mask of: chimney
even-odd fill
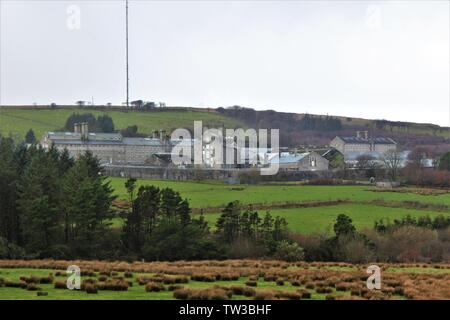
[[[81,125],[79,123],[75,123],[74,126],[74,133],[81,133]]]
[[[88,140],[89,134],[88,125],[89,124],[85,122],[80,124],[81,128],[81,135],[83,140]]]
[[[164,129],[160,129],[159,131],[160,135],[160,140],[165,140],[166,138],[166,131]]]

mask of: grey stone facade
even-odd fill
[[[102,163],[117,164],[142,164],[154,161],[154,155],[169,153],[171,149],[171,141],[162,134],[157,138],[130,138],[124,137],[119,133],[89,133],[86,124],[76,124],[74,132],[48,132],[40,142],[43,147],[48,149],[52,145],[61,151],[67,149],[70,155],[75,158],[87,151],[91,151]]]

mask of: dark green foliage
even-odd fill
[[[287,223],[284,218],[279,217],[273,218],[268,211],[262,220],[256,211],[249,211],[241,212],[240,203],[236,201],[229,203],[223,210],[221,215],[217,221],[216,226],[216,234],[220,240],[228,244],[238,243],[243,240],[250,241],[255,244],[261,245],[264,247],[267,254],[272,255],[275,253],[279,242],[288,239],[288,230]]]
[[[64,129],[68,131],[74,131],[74,123],[84,123],[82,122],[88,123],[89,131],[94,132],[99,132],[110,133],[114,132],[115,128],[113,121],[111,117],[107,115],[101,115],[96,118],[92,113],[76,114],[74,113],[67,119],[65,124]]]
[[[37,142],[34,132],[32,129],[29,129],[25,136],[25,142],[29,144],[33,144]]]
[[[352,223],[352,219],[344,214],[339,214],[337,218],[333,228],[337,238],[338,237],[345,235],[351,235],[355,234],[356,230]]]
[[[131,125],[133,126],[129,126],[124,129],[120,130],[120,133],[125,137],[144,137],[147,135],[139,133],[138,134],[138,129],[137,125]]]
[[[441,230],[445,229],[450,226],[450,217],[448,217],[441,215],[431,218],[428,216],[423,216],[415,218],[408,215],[400,219],[394,219],[393,223],[383,221],[383,220],[376,221],[374,227],[377,232],[384,232],[391,231],[403,226],[413,226],[426,228],[434,230]]]
[[[442,156],[439,161],[439,167],[440,169],[450,171],[450,151],[449,151]]]
[[[11,139],[0,138],[0,256],[4,258],[44,257],[63,259],[75,256],[81,258],[97,258],[104,257],[103,252],[108,245],[105,240],[111,240],[112,231],[106,223],[110,216],[110,208],[113,198],[111,188],[101,175],[101,168],[96,158],[90,153],[81,156],[75,161],[69,157],[67,150],[60,152],[52,147],[48,151],[34,145],[28,148],[13,143]]]
[[[207,259],[214,259],[222,256],[219,248],[215,242],[209,238],[209,232],[206,224],[202,217],[193,220],[190,215],[190,209],[188,201],[181,198],[180,194],[169,188],[162,189],[152,186],[141,186],[135,197],[135,179],[129,179],[125,184],[133,210],[128,214],[123,231],[123,241],[127,249],[148,260]]]

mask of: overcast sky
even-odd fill
[[[421,122],[450,126],[449,21],[449,1],[401,1],[391,2],[369,1],[207,1],[156,1],[130,0],[130,98],[165,102],[169,105],[207,107],[239,105],[261,109]],[[46,104],[50,103],[71,104],[78,100],[93,100],[97,104],[125,102],[125,1],[108,1],[9,1],[1,0],[0,104]]]

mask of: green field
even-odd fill
[[[31,128],[33,129],[37,138],[40,139],[45,132],[58,130],[63,127],[67,118],[74,113],[91,113],[96,116],[106,114],[111,116],[117,129],[122,129],[132,125],[137,125],[140,133],[151,134],[152,130],[165,129],[168,131],[178,128],[192,128],[194,121],[203,121],[203,125],[211,127],[220,127],[224,126],[229,128],[242,127],[246,127],[243,123],[219,114],[211,112],[192,111],[190,110],[140,112],[110,111],[96,110],[87,108],[79,109],[70,108],[62,109],[26,109],[0,108],[0,134],[8,136],[10,134],[14,137],[23,138],[27,131]]]
[[[231,201],[238,200],[245,204],[265,203],[276,206],[269,210],[272,215],[284,217],[287,221],[292,231],[308,234],[318,232],[332,231],[332,226],[338,214],[345,214],[351,217],[357,229],[372,228],[375,221],[382,219],[392,221],[410,215],[415,218],[426,215],[433,217],[442,214],[450,216],[450,212],[436,212],[431,210],[422,210],[400,207],[393,207],[376,205],[368,202],[381,199],[401,204],[401,201],[416,201],[421,203],[450,205],[450,193],[438,195],[419,195],[412,193],[386,192],[374,192],[374,187],[364,186],[318,186],[294,185],[290,186],[282,185],[227,185],[216,182],[190,182],[147,180],[139,179],[137,185],[153,185],[164,188],[169,187],[180,192],[182,196],[188,199],[192,208],[217,208],[217,213],[206,213],[205,218],[213,228],[219,215],[220,207]],[[348,199],[355,203],[316,207],[281,209],[276,208],[277,204],[291,202],[324,201],[339,199]],[[127,195],[124,186],[125,178],[109,178],[119,198],[126,199]],[[122,226],[123,221],[119,217],[113,220],[114,227]],[[258,210],[262,215],[267,210]]]
[[[387,201],[417,201],[426,203],[437,204],[450,205],[450,193],[439,195],[419,195],[412,193],[386,192],[373,192],[374,188],[369,186],[318,186],[296,185],[289,186],[281,185],[228,185],[216,182],[196,182],[184,181],[150,180],[139,179],[137,185],[153,185],[161,187],[170,187],[179,192],[190,201],[191,207],[196,208],[201,208],[222,206],[231,201],[238,200],[245,204],[258,203],[266,203],[289,202],[334,200],[339,199],[346,199],[354,201],[369,201],[379,199],[383,199]],[[110,178],[111,184],[116,191],[116,195],[120,198],[127,199],[126,189],[124,188],[125,178]]]

